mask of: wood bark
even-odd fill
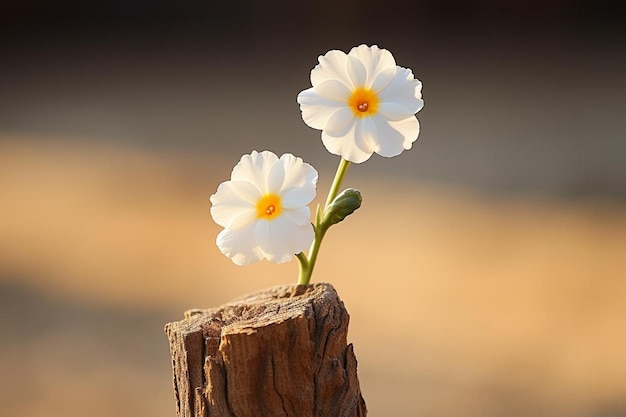
[[[243,297],[214,309],[186,311],[183,320],[167,324],[165,329],[170,345],[178,417],[366,417],[366,405],[361,395],[357,373],[357,361],[351,344],[347,344],[349,315],[331,284],[317,283],[304,286],[279,286]]]

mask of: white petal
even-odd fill
[[[365,152],[371,154],[378,149],[378,135],[377,128],[372,117],[364,117],[358,121],[355,131],[355,142],[358,147]]]
[[[211,215],[216,223],[223,227],[228,227],[243,213],[254,209],[254,203],[247,198],[242,197],[242,190],[255,190],[254,186],[246,182],[238,182],[228,181],[220,184],[216,193],[211,196],[210,200],[212,204],[210,211]],[[257,197],[251,200],[257,202],[260,195],[257,190]]]
[[[414,114],[418,112],[423,106],[423,100],[421,100],[421,82],[415,79],[410,69],[399,67],[393,79],[385,89],[378,91],[378,96],[382,102],[391,102],[400,104],[409,109]]]
[[[376,92],[378,92],[386,88],[391,82],[395,78],[396,72],[399,67],[390,67],[383,70],[378,74],[372,82],[371,89]]]
[[[248,209],[239,211],[238,215],[232,219],[230,223],[224,226],[226,228],[235,231],[245,228],[249,226],[257,220],[257,211],[253,206]]]
[[[356,119],[354,113],[351,109],[346,107],[341,108],[332,115],[325,126],[324,131],[332,135],[335,135],[339,132],[343,131]]]
[[[314,88],[322,82],[329,80],[337,80],[342,82],[349,87],[350,81],[346,69],[347,56],[343,51],[335,50],[331,50],[324,55],[319,57],[319,63],[311,72],[311,82]]]
[[[395,122],[390,122],[390,125],[395,129],[403,134],[404,138],[403,146],[405,150],[411,149],[412,145],[417,139],[420,131],[420,127],[418,119],[414,115],[404,120]]]
[[[318,178],[318,173],[312,166],[302,161],[302,159],[288,153],[281,156],[281,160],[283,160],[285,171],[285,178],[283,184],[283,192],[292,188],[304,188],[312,190],[313,194],[315,194],[315,189]]]
[[[233,192],[237,194],[241,199],[251,204],[256,204],[261,195],[261,192],[258,187],[254,184],[250,182],[246,181],[228,181],[229,185]],[[220,200],[223,201],[224,197]],[[220,190],[218,186],[218,192]]]
[[[351,83],[350,87],[354,88],[365,87],[367,80],[367,74],[366,69],[362,62],[358,59],[352,56],[348,56],[347,65],[347,70]]]
[[[251,204],[248,200],[242,197],[240,193],[236,189],[238,184],[250,184],[245,182],[240,182],[227,181],[220,183],[216,192],[216,193],[210,196],[210,200],[213,205],[220,204],[226,204],[238,206],[245,206]]]
[[[364,151],[356,143],[355,134],[358,122],[355,119],[344,131],[339,132],[335,135],[331,135],[325,131],[322,132],[322,139],[323,143],[329,152],[336,155],[339,155],[345,159],[354,163],[361,163],[369,159],[372,153]]]
[[[403,151],[411,148],[412,144],[417,138],[419,131],[419,126],[416,117],[412,116],[404,120],[395,122],[387,120],[379,116],[373,117],[378,133],[379,137],[377,153],[382,156],[387,157],[391,157],[399,155]]]
[[[295,255],[308,249],[311,245],[313,241],[315,236],[313,227],[311,223],[307,222],[306,224],[300,225],[293,223],[294,225],[289,235],[290,236],[289,243],[289,251]]]
[[[346,103],[351,95],[351,91],[349,87],[345,84],[337,80],[327,80],[320,83],[314,87],[315,91],[322,97],[330,100],[334,100],[339,102]]]
[[[258,247],[254,235],[254,223],[248,227],[235,231],[229,229],[225,229],[218,234],[216,241],[218,247],[221,252],[232,260],[236,265],[247,265],[259,261],[263,259],[263,253]]]
[[[294,209],[285,210],[283,215],[289,218],[291,221],[300,226],[310,224],[311,222],[311,214],[310,210],[308,206],[302,206]]]
[[[403,120],[414,115],[414,112],[410,109],[402,104],[395,102],[383,102],[379,104],[378,111],[388,119],[395,121]]]
[[[294,255],[307,249],[313,241],[314,235],[313,226],[309,223],[302,226],[295,223],[287,216],[281,216],[271,221],[260,221],[255,228],[255,233],[258,244],[265,258],[272,262],[279,263],[287,262],[292,259]]]
[[[358,58],[357,59],[362,62],[367,73],[366,87],[370,89],[377,76],[383,71],[391,67],[395,67],[396,64],[392,54],[388,50],[379,48],[375,45],[369,47],[366,45],[361,45],[352,49],[347,56]]]
[[[282,192],[281,199],[281,203],[283,207],[288,209],[292,209],[307,205],[316,197],[315,187],[308,187],[297,187],[291,188]]]
[[[280,193],[282,188],[285,176],[285,168],[282,159],[277,160],[269,171],[267,181],[267,190],[269,193],[278,194]]]
[[[267,180],[270,170],[278,159],[278,157],[273,153],[269,151],[258,152],[253,150],[250,155],[243,155],[240,161],[233,169],[231,176],[231,180],[236,181],[245,181],[256,185],[260,192],[263,194],[267,193]]]
[[[269,246],[270,242],[270,221],[265,219],[258,221],[254,226],[254,239],[263,254],[265,255],[266,250]],[[277,219],[272,220],[276,221]]]
[[[310,88],[299,93],[296,101],[300,104],[300,108],[304,122],[312,128],[321,130],[325,127],[328,120],[337,110],[346,104],[322,97],[316,92],[314,88]]]
[[[217,205],[213,204],[210,209],[210,213],[214,221],[219,225],[223,227],[227,227],[234,222],[241,215],[251,210],[253,206],[247,205],[248,206],[243,206],[223,205],[225,204]]]

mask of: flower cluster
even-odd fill
[[[290,261],[295,254],[300,264],[299,284],[308,284],[322,240],[329,227],[341,221],[361,205],[361,196],[358,190],[348,189],[340,193],[340,188],[350,164],[365,162],[375,153],[385,157],[393,157],[411,148],[419,133],[419,124],[415,115],[423,106],[420,81],[415,79],[411,70],[396,65],[395,60],[389,51],[374,46],[360,45],[347,53],[334,49],[319,57],[319,63],[311,72],[311,87],[300,92],[297,97],[303,120],[308,126],[321,131],[322,142],[329,152],[342,157],[324,207],[318,207],[312,223],[309,205],[315,197],[318,174],[314,168],[291,154],[284,154],[280,158],[270,151],[256,152],[243,156],[232,172],[230,180],[220,184],[216,193],[211,196],[211,214],[215,222],[225,228],[217,235],[217,247],[237,265],[245,265],[265,259],[278,263]],[[310,247],[308,255],[303,252]]]

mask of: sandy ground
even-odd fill
[[[482,416],[609,417],[626,416],[626,203],[604,198],[564,200],[539,195],[487,196],[471,190],[389,180],[359,167],[349,172],[346,186],[359,187],[365,196],[362,210],[328,233],[313,280],[333,283],[351,314],[350,339],[355,345],[362,388],[371,416]],[[162,330],[165,322],[178,319],[186,308],[215,306],[237,296],[270,286],[296,281],[297,264],[262,264],[241,268],[222,256],[213,243],[219,229],[210,218],[208,197],[225,178],[240,155],[225,158],[218,155],[151,151],[102,145],[40,140],[5,135],[0,142],[0,367],[0,415],[25,417],[175,415],[167,342]],[[319,197],[324,197],[332,172],[320,172]]]

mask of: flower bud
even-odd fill
[[[321,223],[324,230],[328,229],[329,227],[342,221],[349,215],[351,214],[361,206],[362,198],[360,192],[353,188],[348,188],[335,197],[331,204],[324,210],[322,221]]]

